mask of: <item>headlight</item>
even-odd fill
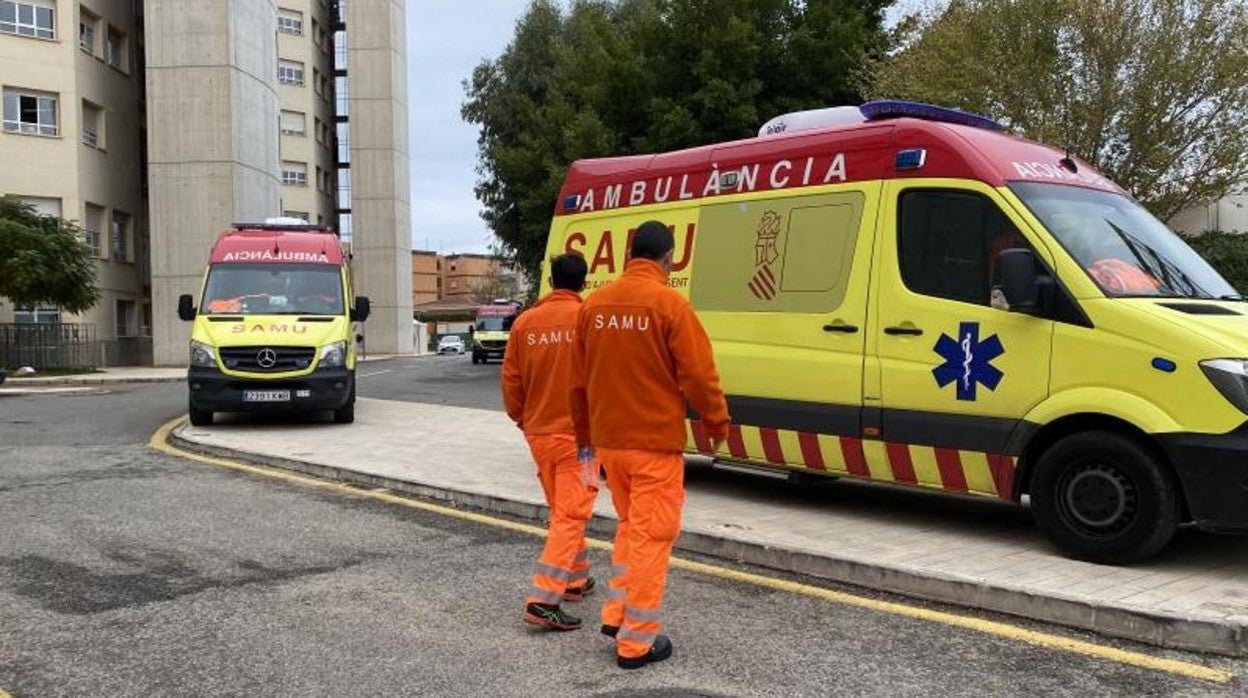
[[[190,343],[190,365],[194,367],[205,367],[216,368],[216,357],[214,348],[210,345],[198,341],[192,340]]]
[[[344,341],[338,341],[325,346],[321,349],[319,361],[319,367],[325,368],[340,367],[345,364],[346,349]]]
[[[1211,382],[1230,403],[1243,412],[1248,413],[1248,360],[1242,359],[1214,359],[1200,362],[1202,370]]]

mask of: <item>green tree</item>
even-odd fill
[[[1196,203],[1220,198],[1248,176],[1248,32],[1248,8],[1242,0],[953,0],[944,12],[924,18],[912,17],[900,23],[899,50],[872,64],[868,90],[873,96],[921,100],[989,115],[1028,137],[1072,150],[1119,183],[1164,220]]]
[[[32,207],[13,196],[0,197],[0,295],[22,307],[55,305],[72,314],[88,310],[98,302],[99,292],[96,283],[96,264],[90,248],[83,243],[80,229],[73,223],[54,216],[41,215]]]
[[[483,217],[499,240],[501,251],[537,280],[556,198],[569,163],[581,158],[656,152],[752,136],[763,122],[777,114],[800,109],[859,102],[858,79],[868,57],[880,56],[886,45],[882,14],[893,0],[574,0],[566,12],[550,0],[535,0],[519,23],[513,40],[500,57],[480,63],[467,83],[463,118],[480,126],[477,195],[483,206]]]

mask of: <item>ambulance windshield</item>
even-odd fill
[[[1139,204],[1120,194],[1059,184],[1012,182],[1009,186],[1107,295],[1113,297],[1172,297],[1239,300],[1239,294],[1226,280],[1180,238]]]
[[[509,331],[512,323],[513,317],[505,316],[488,316],[478,318],[476,322],[476,331]]]
[[[344,313],[344,301],[341,276],[338,268],[330,265],[290,264],[214,264],[210,270],[201,306],[207,314],[274,315],[340,315]]]

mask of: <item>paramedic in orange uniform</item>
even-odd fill
[[[586,462],[595,453],[606,469],[608,485],[619,520],[612,561],[613,575],[602,612],[603,633],[616,638],[617,664],[631,670],[670,657],[673,647],[668,637],[660,633],[660,611],[671,548],[679,531],[684,495],[683,485],[687,403],[698,413],[716,449],[728,436],[729,416],[708,336],[686,299],[668,286],[674,243],[673,233],[661,222],[649,221],[637,228],[623,276],[591,294],[581,308],[576,333],[576,367],[570,397],[577,441]]]
[[[524,432],[537,466],[538,475],[550,510],[549,532],[526,603],[524,621],[554,630],[576,630],[582,622],[559,607],[562,600],[579,601],[594,589],[594,580],[588,576],[588,552],[585,542],[585,531],[597,494],[598,465],[579,462],[567,397],[574,349],[573,338],[587,271],[586,261],[578,255],[561,255],[550,261],[552,291],[516,319],[511,329],[502,370],[502,390],[507,413]]]

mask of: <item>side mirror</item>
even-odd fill
[[[474,335],[475,331],[475,326],[473,325],[469,325],[468,330],[468,334],[470,338]]]
[[[183,321],[193,321],[197,314],[197,310],[194,305],[193,297],[189,294],[183,294],[179,296],[178,307],[178,317]]]
[[[371,313],[371,303],[369,298],[365,296],[357,296],[355,300],[355,305],[351,313],[350,319],[353,321],[363,322],[367,320]]]
[[[1011,312],[1034,313],[1039,310],[1039,286],[1040,279],[1034,254],[1028,249],[1008,249],[1001,252],[999,257],[1000,279],[1000,289]]]

